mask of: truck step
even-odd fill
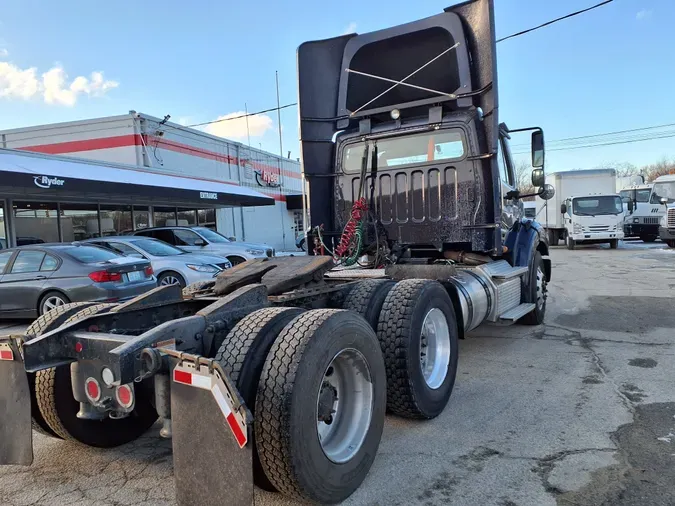
[[[497,261],[481,265],[480,269],[493,279],[498,280],[503,280],[521,276],[527,273],[529,269],[527,266],[519,267],[513,267],[507,262],[503,260]]]
[[[510,310],[504,313],[499,317],[501,321],[515,322],[516,321],[530,312],[535,308],[535,303],[521,303],[521,304]]]

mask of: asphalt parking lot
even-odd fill
[[[497,506],[554,505],[675,505],[675,345],[675,250],[658,243],[648,245],[626,242],[616,251],[604,246],[579,247],[575,252],[555,247],[551,253],[554,268],[545,325],[537,327],[481,328],[460,345],[460,370],[450,404],[438,419],[421,423],[388,416],[378,456],[363,486],[344,504],[357,505],[493,505]],[[136,443],[113,450],[96,450],[35,435],[35,462],[31,468],[0,467],[0,504],[13,506],[46,505],[175,505],[170,442],[160,439],[158,426]],[[257,505],[291,505],[279,495],[257,492]]]

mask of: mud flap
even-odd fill
[[[22,358],[15,341],[3,339],[0,343],[0,464],[5,465],[9,464],[30,466],[33,461],[31,411],[30,393],[27,375]]]
[[[252,416],[233,387],[227,388],[232,382],[223,380],[221,370],[201,364],[182,362],[173,369],[171,387],[171,402],[173,445],[173,458],[177,505],[182,506],[237,506],[253,504],[252,443],[250,437],[252,430]]]

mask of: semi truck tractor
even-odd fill
[[[543,227],[525,218],[509,146],[510,130],[499,119],[493,1],[472,0],[449,8],[435,16],[375,32],[302,43],[297,52],[302,163],[308,184],[312,224],[306,242],[309,256],[253,259],[225,271],[214,280],[185,287],[163,286],[122,304],[68,303],[36,320],[23,335],[0,337],[0,464],[32,464],[32,430],[66,441],[106,449],[133,441],[159,421],[162,437],[172,438],[176,500],[179,505],[252,505],[254,485],[298,499],[320,503],[340,503],[358,488],[375,460],[386,413],[425,421],[444,411],[454,387],[459,356],[458,342],[479,325],[540,324],[544,319],[552,267]],[[550,198],[553,190],[545,185],[543,131],[528,127],[532,142],[532,183],[541,197]]]
[[[574,249],[578,243],[609,243],[612,248],[617,248],[619,240],[624,238],[623,225],[624,210],[621,199],[615,190],[616,173],[615,169],[595,169],[591,170],[563,171],[547,175],[547,182],[555,189],[554,198],[549,200],[537,198],[537,219],[541,219],[547,233],[549,245],[557,245],[562,239],[569,249]]]
[[[659,238],[671,248],[675,248],[675,175],[665,175],[657,178],[654,182],[650,199],[650,205],[660,205],[664,214],[661,216],[659,226]]]
[[[662,218],[665,214],[665,206],[659,202],[651,204],[652,184],[641,184],[639,185],[632,185],[626,188],[622,189],[619,193],[624,204],[624,221],[623,225],[624,237],[628,238],[635,237],[639,237],[642,241],[647,243],[654,242],[659,236],[659,224]]]

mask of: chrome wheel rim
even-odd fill
[[[65,301],[61,298],[57,296],[51,296],[46,299],[43,304],[43,313],[45,313],[52,310],[65,305]]]
[[[546,293],[547,285],[544,274],[541,268],[542,267],[538,267],[536,277],[536,291],[537,289],[536,300],[537,308],[542,309],[545,303],[546,299]]]
[[[419,355],[421,368],[425,382],[430,389],[437,389],[442,385],[446,377],[451,356],[450,334],[447,320],[444,313],[438,308],[432,308],[426,315],[423,322],[421,331]]]
[[[372,416],[374,391],[369,367],[365,357],[356,349],[346,349],[339,352],[333,359],[324,372],[321,384],[318,389],[316,407],[317,433],[320,445],[327,458],[336,463],[343,463],[349,461],[359,451],[368,432]]]
[[[180,285],[180,281],[176,277],[171,275],[166,275],[168,276],[163,277],[160,283],[161,286],[174,285]]]

